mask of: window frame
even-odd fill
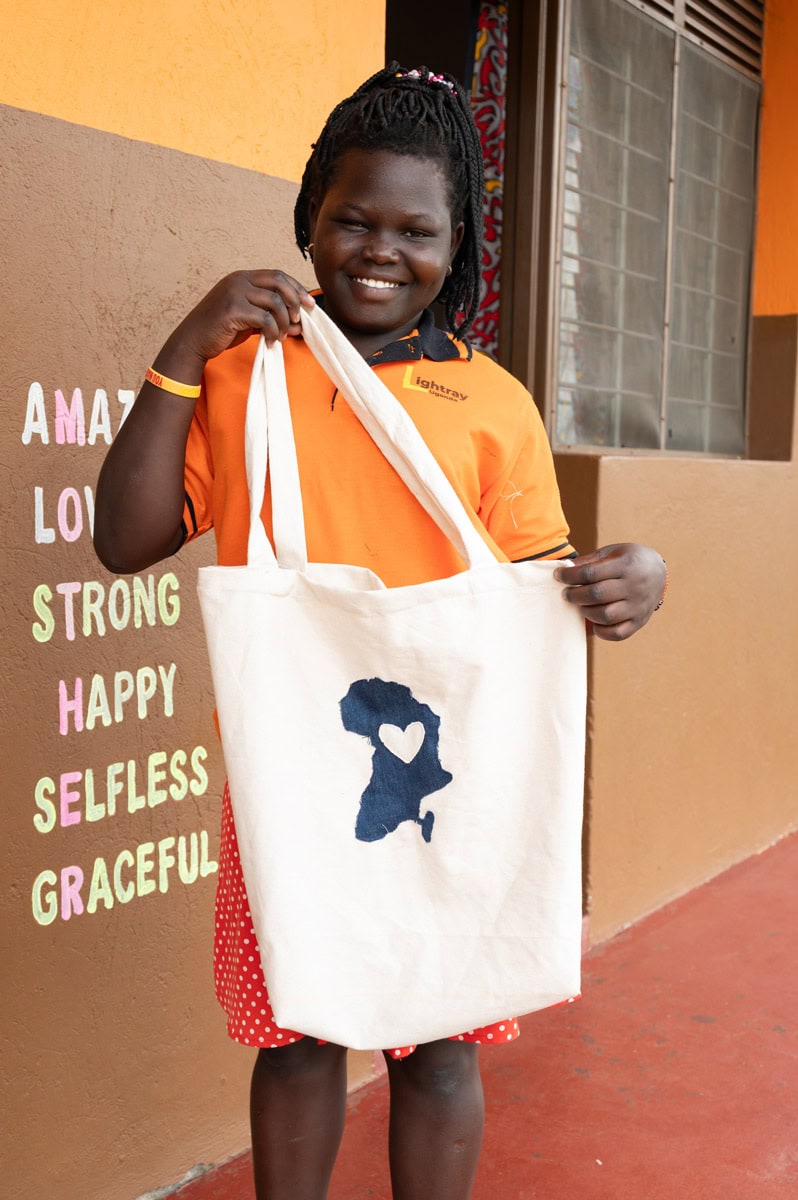
[[[680,94],[678,84],[684,40],[716,58],[719,65],[747,77],[759,86],[754,153],[754,180],[758,174],[758,153],[761,116],[761,75],[690,32],[685,23],[690,0],[665,1],[621,0],[674,33],[674,85],[672,95],[665,276],[665,317],[660,402],[660,447],[641,448],[558,441],[555,423],[560,311],[560,277],[563,256],[561,215],[565,176],[566,107],[572,0],[540,0],[535,4],[520,2],[510,4],[508,103],[504,245],[513,249],[504,259],[499,361],[531,388],[556,452],[736,459],[750,456],[750,391],[754,254],[757,213],[757,189],[754,185],[745,336],[743,389],[744,449],[740,454],[667,448],[665,434],[673,295],[673,242],[676,205],[677,136]],[[673,7],[674,20],[663,10]]]

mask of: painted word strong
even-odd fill
[[[174,686],[176,674],[176,662],[168,665],[143,666],[134,671],[122,670],[116,671],[109,683],[101,674],[94,674],[86,688],[82,677],[76,677],[73,684],[61,679],[58,686],[59,732],[63,735],[69,734],[71,728],[74,732],[91,731],[98,725],[107,726],[121,722],[132,712],[142,721],[147,718],[153,705],[161,704],[164,718],[174,715]]]

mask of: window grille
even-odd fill
[[[660,19],[692,40],[717,54],[732,64],[757,76],[761,74],[765,11],[765,0],[627,0],[646,14]]]
[[[726,60],[757,75],[761,74],[764,27],[764,0],[686,0],[684,16],[684,29],[705,47],[715,51]]]
[[[568,41],[557,262],[554,440],[561,443],[741,454],[744,450],[744,392],[752,239],[758,87],[747,72],[732,69],[687,33],[688,9],[719,10],[762,8],[751,0],[722,3],[635,3],[631,0],[572,0]]]

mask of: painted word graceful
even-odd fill
[[[33,883],[31,899],[33,917],[39,925],[50,925],[59,915],[65,922],[73,916],[96,913],[100,906],[107,910],[157,892],[164,895],[176,881],[187,887],[218,872],[218,863],[211,857],[207,830],[177,834],[123,849],[113,858],[98,856],[86,871],[79,863],[61,867],[59,871],[48,869],[41,871]]]
[[[177,666],[174,661],[167,665],[143,666],[134,671],[117,670],[108,683],[99,672],[93,675],[85,688],[83,677],[76,677],[71,684],[62,678],[58,686],[59,732],[63,735],[70,733],[70,725],[74,732],[90,731],[99,725],[106,726],[121,723],[131,711],[141,721],[148,717],[159,693],[163,717],[172,717],[174,713],[174,688]]]

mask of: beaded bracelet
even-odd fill
[[[201,386],[184,384],[164,376],[150,367],[145,374],[145,380],[162,390],[183,397],[195,399],[201,395]]]
[[[668,590],[669,578],[667,564],[663,558],[666,574],[665,579],[665,583],[662,595],[659,601],[656,605],[653,611],[656,612],[662,607]]]

